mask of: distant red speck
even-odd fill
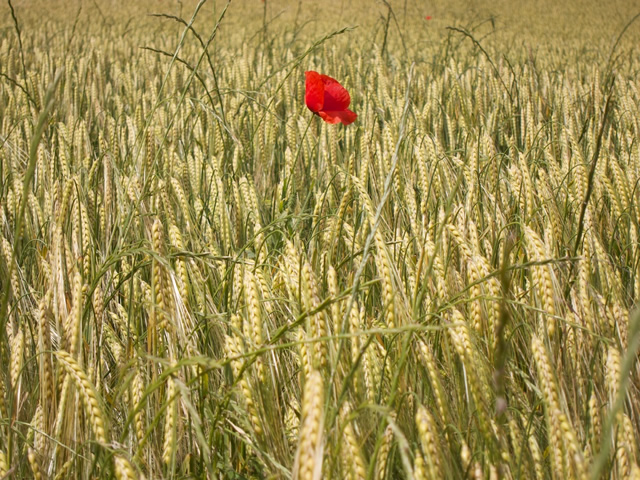
[[[424,18],[427,20],[431,20],[433,18],[429,15],[428,15]]]

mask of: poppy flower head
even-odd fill
[[[336,80],[326,75],[320,74],[314,71],[308,71],[304,73],[306,78],[305,87],[305,101],[308,108],[328,123],[335,124],[341,122],[345,125],[348,125],[356,120],[357,114],[348,109],[351,100],[348,91]]]

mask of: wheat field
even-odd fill
[[[638,2],[417,1],[207,0],[121,2],[6,0],[0,6],[0,479],[136,478],[306,479],[640,479],[640,315],[636,311],[640,297],[640,23]],[[357,120],[349,126],[326,124],[305,106],[305,70],[330,74],[349,90]]]

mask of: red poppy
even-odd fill
[[[427,20],[431,20],[433,18],[429,15],[428,15],[424,18]]]
[[[336,80],[326,75],[320,74],[314,71],[305,71],[306,82],[305,101],[308,108],[327,122],[333,124],[341,122],[345,125],[349,125],[356,120],[357,114],[347,108],[350,104],[350,96],[347,90]]]

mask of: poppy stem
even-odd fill
[[[292,177],[297,165],[300,154],[302,150],[302,146],[305,140],[310,127],[314,117],[310,117],[301,139],[298,145],[290,175]],[[286,178],[284,183],[285,185],[283,195],[284,196],[288,190],[291,182],[290,178]]]
[[[267,29],[267,8],[268,0],[263,0],[263,43],[266,43]]]

